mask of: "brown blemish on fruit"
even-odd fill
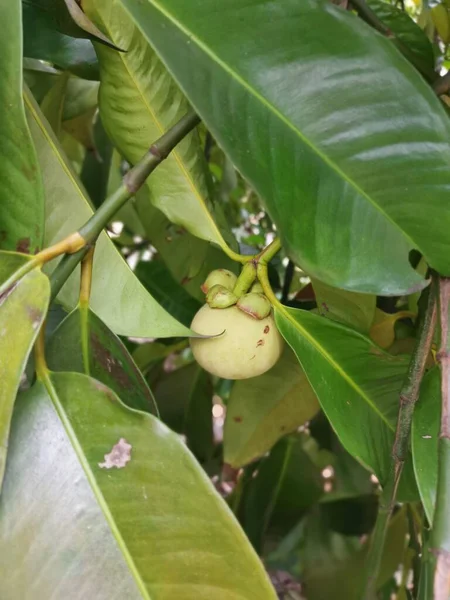
[[[243,420],[244,419],[240,416],[237,416],[233,417],[233,420],[237,423],[241,423]]]
[[[253,355],[250,360],[253,360],[256,356],[257,355]]]
[[[28,238],[22,238],[20,239],[19,239],[16,245],[16,250],[21,253],[28,254],[30,250],[30,239]]]
[[[259,339],[261,340],[258,340],[256,347],[259,347],[264,345],[265,343],[263,339]]]
[[[266,325],[263,332],[264,334],[268,334],[270,330],[270,326],[268,325]]]

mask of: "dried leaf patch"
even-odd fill
[[[114,445],[110,453],[104,455],[105,462],[98,463],[98,467],[107,469],[114,468],[124,468],[131,459],[131,453],[132,445],[127,442],[124,438],[120,438],[118,442]]]

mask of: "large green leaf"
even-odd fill
[[[161,419],[173,430],[186,436],[188,446],[199,460],[204,461],[212,457],[214,448],[212,412],[213,389],[211,375],[205,371],[195,362],[169,373],[153,386],[160,411]]]
[[[119,53],[101,45],[96,45],[101,71],[101,83],[99,97],[100,112],[106,131],[124,157],[133,164],[143,155],[152,141],[156,139],[188,110],[189,104],[147,41],[122,7],[120,0],[84,0],[83,8],[102,30],[120,46],[127,49],[127,53]],[[166,215],[170,221],[184,227],[197,236],[221,246],[225,243],[221,232],[212,215],[214,208],[209,201],[206,174],[206,165],[197,132],[192,132],[178,146],[148,182],[150,193],[150,201]]]
[[[2,116],[0,128],[0,248],[33,254],[41,248],[44,231],[44,197],[41,177],[34,148],[26,121],[22,97],[22,36],[21,5],[20,0],[12,0],[2,4],[0,13],[5,29],[0,41],[0,112]]]
[[[154,298],[175,318],[188,327],[189,327],[195,314],[202,306],[200,302],[189,295],[187,291],[174,278],[162,260],[155,259],[148,262],[141,261],[138,265],[135,272],[137,276]]]
[[[50,289],[47,277],[38,269],[34,269],[20,280],[13,288],[0,293],[0,377],[1,381],[0,390],[0,491],[4,474],[10,425],[14,404],[22,375],[30,352],[46,313],[49,301]],[[6,282],[11,275],[27,262],[27,258],[19,254],[0,252],[0,285]]]
[[[114,333],[139,337],[168,337],[189,335],[189,330],[174,319],[152,298],[129,268],[105,233],[101,233],[96,245],[91,300],[91,307]],[[48,246],[62,239],[86,222],[93,212],[88,202],[86,194],[38,107],[29,93],[25,95],[29,123],[33,139],[38,151],[39,162],[44,178],[46,194],[46,208],[48,216],[46,224],[45,243]],[[78,302],[79,278],[78,274],[70,278],[59,295],[59,299],[64,306],[71,310]]]
[[[280,437],[297,429],[316,414],[319,408],[317,399],[296,357],[287,346],[283,355],[273,368],[261,376],[245,380],[236,381],[233,386],[227,408],[224,432],[224,461],[235,467],[240,467],[263,455],[270,450]]]
[[[301,517],[323,494],[323,481],[320,469],[313,462],[304,448],[308,436],[303,435],[294,435],[286,437],[278,442],[268,457],[261,462],[255,475],[250,482],[246,491],[245,504],[245,530],[257,551],[261,552],[265,535],[276,512],[283,516],[279,521],[284,529],[288,530],[298,522]]]
[[[149,203],[149,192],[145,188],[136,195],[136,209],[149,240],[158,251],[174,278],[195,298],[203,302],[204,294],[200,289],[208,274],[216,268],[225,268],[237,274],[238,265],[227,256],[217,247],[193,235],[182,227],[175,225],[158,209]]]
[[[376,303],[376,296],[371,294],[363,294],[340,289],[329,286],[314,278],[311,283],[313,287],[317,303],[319,314],[330,319],[344,324],[364,333],[368,333],[375,317]]]
[[[259,0],[243,5],[240,0],[231,0],[218,5],[216,0],[121,0],[164,61],[220,145],[262,197],[290,255],[305,271],[336,287],[387,295],[405,292],[421,282],[409,265],[408,252],[417,247],[436,270],[450,276],[449,208],[450,170],[450,123],[441,104],[424,80],[388,40],[367,26],[354,15],[325,0],[287,0],[277,3]]]
[[[412,450],[417,484],[429,524],[433,522],[438,476],[438,449],[441,409],[440,373],[438,368],[434,368],[425,377],[421,386],[420,397],[414,412],[412,430]]]
[[[295,352],[324,411],[345,448],[363,464],[374,472],[383,484],[389,474],[401,385],[407,368],[407,360],[403,357],[394,357],[383,351],[362,334],[307,311],[283,308],[276,310],[276,322],[283,336]],[[407,460],[402,480],[406,497],[413,497],[416,493],[411,460]]]
[[[13,449],[5,480],[5,492],[0,509],[0,594],[3,599],[17,597],[19,589],[24,597],[49,598],[56,594],[68,600],[80,598],[138,598],[167,600],[179,596],[187,600],[276,599],[265,572],[239,526],[205,474],[178,436],[151,415],[127,409],[113,392],[95,380],[77,373],[56,373],[50,375],[51,399],[41,382],[22,397],[13,432]],[[126,576],[112,592],[108,574],[116,570]],[[104,468],[114,446],[118,451],[117,468]],[[123,453],[117,445],[122,440]],[[86,479],[93,490],[86,489]]]
[[[73,38],[58,31],[52,18],[44,8],[36,3],[22,0],[23,18],[24,56],[49,62],[64,70],[68,70],[82,77],[96,80],[99,76],[99,70],[96,56],[91,40]]]
[[[51,337],[46,348],[46,357],[51,369],[57,371],[73,371],[89,375],[97,379],[117,393],[126,404],[133,408],[157,414],[157,407],[152,394],[142,375],[121,340],[87,307],[79,306],[70,314],[61,323]]]

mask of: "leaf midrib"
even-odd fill
[[[249,86],[243,77],[233,70],[221,59],[217,55],[206,43],[202,41],[165,8],[160,5],[157,0],[146,0],[168,20],[186,36],[190,41],[194,43],[236,81],[261,103],[269,109],[275,116],[298,136],[300,140],[334,172],[343,180],[347,182],[360,196],[366,200],[390,222],[403,236],[407,238],[412,246],[417,247],[419,246],[391,217],[386,211],[362,189],[354,180],[349,178],[336,163],[331,160],[325,153],[316,146],[312,144],[310,140],[269,101],[253,87]],[[145,35],[140,25],[134,21],[141,32]]]

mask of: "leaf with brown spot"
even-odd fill
[[[118,468],[124,468],[131,459],[131,452],[132,446],[124,438],[120,438],[118,442],[115,444],[110,452],[104,455],[104,462],[99,463],[98,466],[105,469]]]
[[[84,598],[124,598],[128,600],[173,598],[174,588],[185,598],[208,600],[215,597],[248,600],[277,600],[262,564],[227,505],[215,490],[210,480],[181,439],[154,416],[127,408],[116,395],[114,403],[85,375],[77,373],[50,373],[51,397],[41,381],[19,397],[14,416],[11,444],[0,514],[0,598],[30,597],[43,599],[52,597],[71,598],[82,589]],[[125,468],[99,468],[102,456],[121,440],[118,456],[110,456],[106,463],[126,464]],[[30,544],[30,536],[39,538],[39,544]],[[45,577],[29,577],[45,571]],[[127,462],[129,447],[132,459]]]
[[[40,327],[45,317],[49,300],[50,287],[47,277],[38,269],[34,269],[1,295],[0,306],[0,372],[1,376],[0,393],[0,490],[2,484],[7,452],[10,423],[16,396],[22,374],[32,347]],[[19,254],[0,252],[0,287],[19,267],[28,262],[28,258]]]
[[[47,347],[47,358],[50,368],[56,371],[73,371],[90,375],[119,395],[128,406],[141,410],[157,414],[157,407],[151,391],[146,382],[123,343],[103,322],[94,312],[88,309],[83,315],[83,309],[77,308],[65,318],[49,339]]]

